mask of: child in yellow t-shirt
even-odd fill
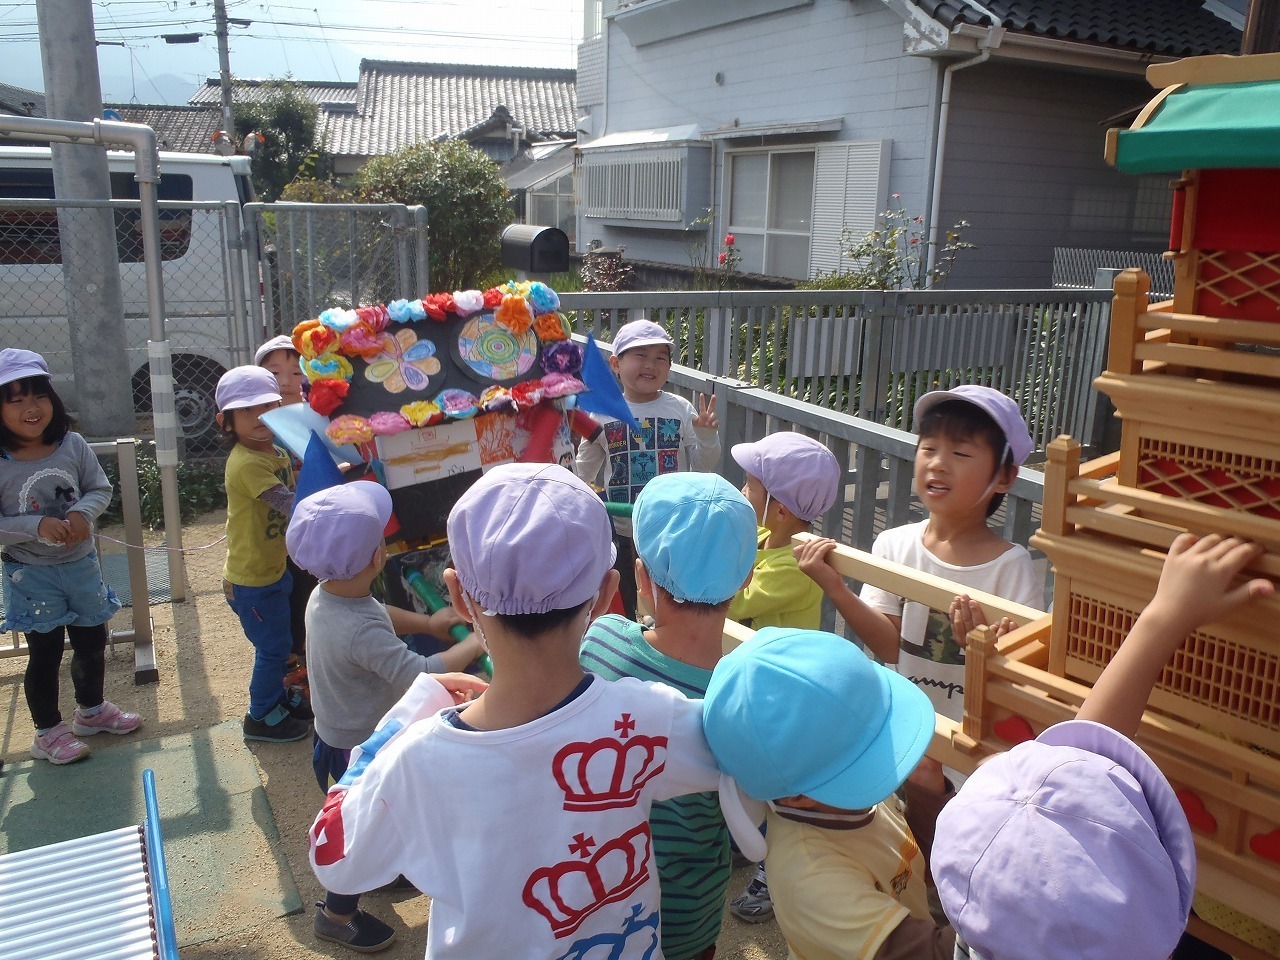
[[[842,473],[837,458],[821,442],[795,432],[778,432],[755,442],[734,445],[730,454],[747,475],[742,491],[757,513],[759,547],[751,578],[731,601],[727,617],[759,630],[768,626],[815,630],[820,626],[823,592],[800,568],[790,546],[793,534],[807,531],[836,502]],[[774,916],[763,862],[747,886],[728,907],[734,916],[749,923],[766,922]]]
[[[795,533],[806,532],[835,503],[840,481],[840,466],[835,456],[820,442],[796,432],[779,432],[752,443],[736,444],[730,454],[747,475],[742,491],[756,511],[759,548],[751,580],[734,596],[727,617],[757,629],[769,626],[815,629],[819,628],[823,591],[799,569],[791,547],[791,538]]]
[[[286,566],[285,534],[293,498],[293,476],[287,452],[275,445],[272,432],[260,419],[262,414],[279,406],[282,399],[273,373],[258,366],[241,366],[224,373],[216,388],[217,422],[225,437],[234,443],[224,471],[227,496],[227,554],[223,577],[224,593],[256,652],[249,687],[250,707],[243,720],[244,738],[284,743],[304,738],[309,731],[310,711],[302,701],[291,702],[284,686],[285,665],[291,649],[290,604],[291,578]]]

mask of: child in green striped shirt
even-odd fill
[[[749,577],[756,554],[755,512],[745,497],[718,475],[699,473],[669,473],[650,480],[636,501],[633,522],[638,593],[654,616],[655,626],[650,629],[619,615],[597,618],[585,636],[580,653],[581,667],[610,681],[626,676],[665,683],[691,698],[702,698],[723,647],[723,630],[729,602]],[[712,957],[721,926],[731,867],[729,836],[716,793],[688,794],[652,805],[650,823],[660,883],[662,951],[667,960],[693,960]]]

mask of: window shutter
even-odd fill
[[[885,208],[891,140],[876,140],[822,144],[816,146],[813,201],[812,232],[809,261],[809,277],[842,270],[851,266],[851,262],[842,255],[841,244],[843,230],[846,226],[852,236],[859,237],[874,229],[877,214]]]

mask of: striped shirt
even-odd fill
[[[729,837],[716,792],[683,795],[652,806],[649,818],[661,888],[661,924],[663,956],[669,960],[690,960],[715,943],[721,928],[727,887],[731,876],[731,855]],[[607,615],[596,620],[586,634],[580,652],[581,667],[607,680],[629,677],[665,683],[691,698],[702,699],[712,672],[686,664],[655,650],[644,638],[642,626],[617,615]]]

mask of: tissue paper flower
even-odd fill
[[[369,422],[362,417],[353,415],[344,415],[336,418],[329,424],[326,430],[327,435],[337,444],[357,444],[366,443],[373,439],[374,431]]]
[[[412,425],[408,419],[399,412],[385,411],[374,412],[369,418],[369,421],[373,434],[379,436],[392,436],[412,428]]]

